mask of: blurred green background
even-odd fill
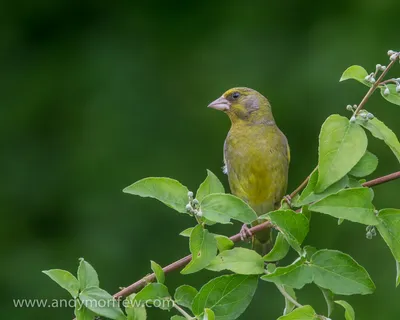
[[[16,1],[0,3],[0,159],[1,265],[0,282],[2,319],[72,319],[72,310],[67,308],[14,309],[12,298],[68,298],[68,294],[40,272],[45,269],[62,268],[75,272],[79,257],[84,257],[98,269],[102,287],[113,293],[148,273],[150,258],[165,266],[188,252],[187,240],[177,234],[194,222],[153,200],[135,197],[121,193],[124,187],[143,177],[166,176],[178,179],[194,191],[205,177],[207,168],[217,174],[227,187],[227,178],[221,173],[223,141],[229,128],[229,119],[223,114],[205,107],[232,86],[247,86],[259,90],[270,99],[277,122],[289,139],[292,151],[289,191],[298,185],[316,165],[318,135],[321,124],[330,113],[346,114],[345,105],[358,103],[367,89],[355,82],[338,83],[341,74],[349,65],[359,64],[373,72],[376,63],[387,64],[387,49],[400,49],[398,33],[399,1],[352,0],[322,1],[186,2],[172,1],[126,2],[45,1]],[[353,304],[358,319],[398,319],[400,291],[395,289],[395,263],[379,235],[371,241],[365,239],[365,227],[347,222],[338,227],[335,219],[315,214],[306,244],[345,251],[366,267],[377,285],[376,293],[369,296],[341,297]],[[283,308],[283,299],[272,284],[261,282],[253,303],[240,319],[277,319]],[[384,121],[400,136],[400,108],[388,103],[376,94],[369,103],[367,108]],[[384,143],[370,139],[369,149],[380,157],[380,165],[373,177],[398,170],[399,164]],[[375,188],[377,208],[400,207],[399,191],[400,180]],[[166,276],[171,291],[183,282],[199,287],[216,274],[207,271],[184,277],[177,273]],[[321,314],[325,312],[324,302],[319,290],[310,285],[298,294],[300,303],[314,305]],[[168,319],[173,314],[150,309],[150,319]],[[240,226],[236,225],[213,230],[229,234],[236,233]],[[334,319],[343,319],[342,309],[334,312]],[[400,75],[399,65],[393,75]]]

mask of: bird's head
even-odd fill
[[[208,105],[208,107],[225,112],[229,117],[233,123],[239,122],[260,123],[267,122],[274,123],[274,121],[269,101],[265,97],[255,90],[243,87],[236,87],[228,90],[219,98]]]

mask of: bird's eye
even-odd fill
[[[232,98],[235,99],[237,99],[240,95],[240,93],[239,92],[235,92],[232,94]]]

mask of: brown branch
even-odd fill
[[[120,299],[125,297],[135,292],[136,292],[150,282],[153,282],[156,278],[154,273],[153,273],[137,281],[129,286],[114,294],[114,297]],[[364,183],[363,186],[368,187],[376,186],[396,179],[400,179],[400,171],[388,175],[380,177]],[[163,268],[164,273],[168,273],[174,271],[183,267],[188,264],[191,260],[191,254],[185,257],[170,264]],[[263,230],[271,227],[271,223],[267,221],[249,229],[252,232],[250,233],[255,234]],[[235,243],[241,241],[241,236],[239,232],[229,238]],[[309,178],[308,178],[290,195],[294,194],[294,195],[301,191],[305,186]]]

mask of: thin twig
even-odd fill
[[[366,94],[354,112],[354,116],[358,115],[359,112],[364,106],[368,100],[370,96],[371,96],[381,83],[381,82],[391,68],[398,60],[398,58],[394,59],[393,59],[382,73]]]
[[[304,306],[299,303],[291,296],[284,290],[283,286],[276,284],[276,286],[283,296],[293,304],[297,307],[300,308]]]
[[[129,286],[114,294],[114,298],[122,298],[136,292],[150,282],[153,282],[156,278],[154,273],[153,273],[137,281]],[[364,183],[363,186],[370,187],[382,184],[400,178],[400,171],[388,175],[380,177],[370,181]],[[183,258],[182,258],[163,268],[164,273],[168,273],[174,271],[183,267],[188,264],[191,260],[191,255],[189,255]],[[270,221],[266,221],[254,227],[250,228],[251,233],[254,234],[271,227]],[[229,237],[235,243],[241,241],[241,234],[239,233]],[[302,182],[302,185],[307,183]]]
[[[186,319],[190,320],[195,319],[195,318],[191,316],[183,309],[178,305],[175,302],[173,306],[173,307],[185,317]]]

